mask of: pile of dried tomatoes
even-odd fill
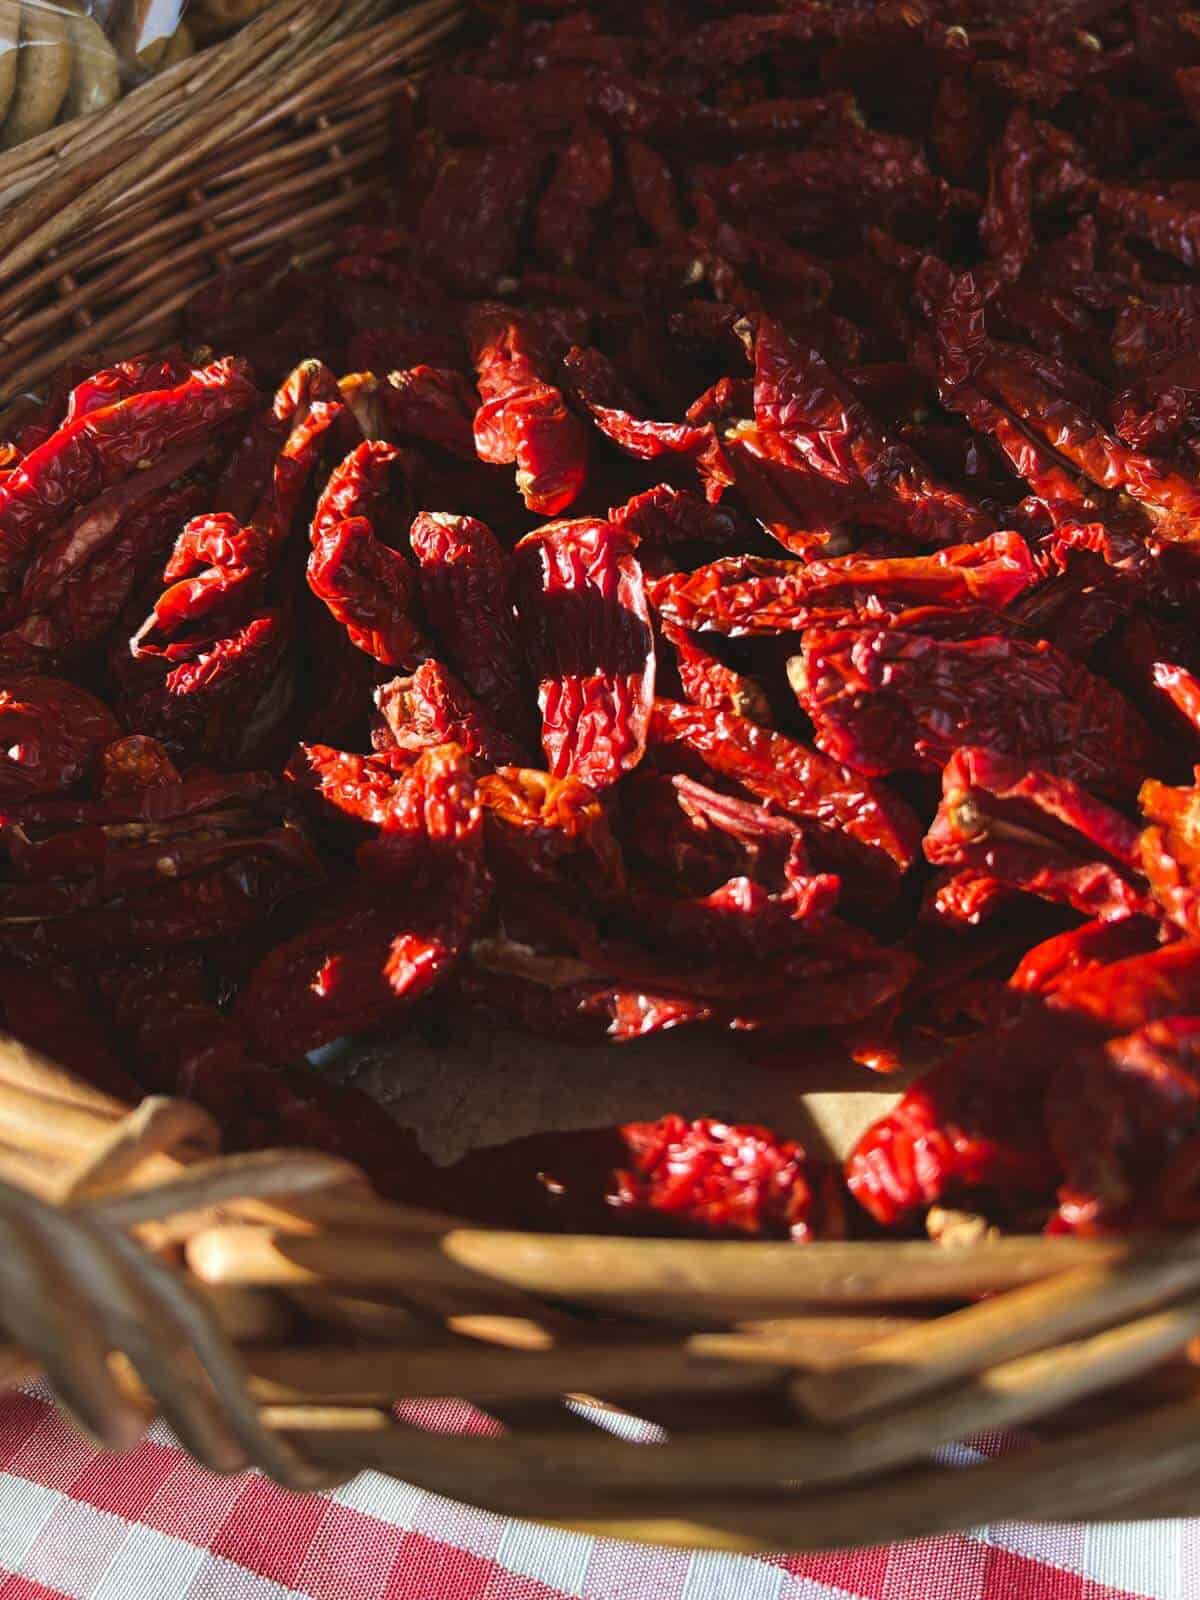
[[[677,1029],[724,1031],[792,1073],[831,1050],[887,1071],[914,1042],[953,1041],[943,1061],[866,1134],[840,1175],[758,1128],[676,1118],[621,1130],[612,1162],[578,1183],[607,1216],[800,1238],[920,1223],[935,1201],[1016,1226],[1089,1231],[1196,1221],[1200,1201],[1200,494],[1200,13],[1169,0],[618,0],[599,10],[549,1],[495,7],[405,109],[391,183],[318,269],[276,263],[227,276],[192,304],[181,348],[71,373],[13,432],[0,482],[0,1002],[8,1030],[112,1089],[188,1093],[215,1109],[235,1145],[308,1141],[348,1152],[395,1189],[400,1137],[302,1058],[340,1036],[436,1029],[453,1012],[604,1042]]]

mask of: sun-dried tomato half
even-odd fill
[[[655,684],[655,654],[642,571],[628,538],[604,522],[592,519],[551,524],[523,539],[515,554],[520,623],[542,713],[542,740],[550,772],[556,777],[575,776],[595,787],[608,786],[639,763],[645,748]]]

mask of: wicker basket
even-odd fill
[[[1001,1239],[974,1245],[713,1243],[534,1235],[469,1226],[378,1200],[352,1168],[296,1151],[218,1159],[216,1130],[204,1113],[181,1102],[150,1100],[133,1112],[6,1039],[0,1042],[0,1322],[13,1342],[0,1353],[0,1370],[11,1385],[42,1369],[77,1420],[109,1448],[128,1448],[156,1408],[201,1461],[222,1472],[256,1464],[284,1484],[306,1489],[370,1466],[493,1509],[628,1538],[739,1551],[867,1544],[999,1519],[1175,1516],[1200,1507],[1200,1383],[1186,1353],[1200,1334],[1200,1241]],[[456,0],[429,0],[380,21],[381,0],[280,0],[234,39],[174,68],[101,115],[50,133],[0,159],[0,395],[11,400],[77,354],[167,340],[181,306],[214,273],[285,243],[315,260],[327,220],[358,205],[387,149],[393,102],[428,51],[458,20]],[[392,1418],[396,1398],[467,1396],[509,1425],[501,1438],[435,1436]],[[1029,1452],[962,1470],[933,1464],[935,1448],[984,1429],[1023,1425],[1040,1436]],[[563,1400],[578,1396],[659,1424],[666,1441],[649,1447],[612,1436]]]
[[[0,1051],[0,1322],[14,1343],[0,1352],[0,1372],[13,1384],[44,1368],[64,1405],[105,1446],[129,1448],[156,1406],[201,1462],[231,1472],[252,1463],[296,1489],[328,1484],[369,1466],[488,1508],[626,1538],[732,1550],[825,1548],[903,1538],[1000,1519],[1179,1516],[1200,1504],[1200,1389],[1186,1349],[1200,1334],[1200,1242],[1007,1239],[959,1248],[920,1243],[786,1245],[553,1236],[480,1228],[378,1200],[351,1167],[325,1156],[285,1151],[220,1159],[208,1115],[183,1102],[149,1099],[134,1113],[8,1040]],[[397,1398],[464,1395],[509,1425],[502,1437],[437,1436],[392,1418]],[[935,1448],[983,1429],[1032,1424],[1042,1439],[1029,1451],[965,1469],[932,1464]],[[567,1397],[646,1418],[666,1430],[665,1443],[630,1443],[594,1426]]]
[[[13,401],[82,352],[118,355],[170,337],[182,306],[206,281],[232,265],[246,266],[288,243],[307,261],[321,259],[327,223],[360,205],[389,147],[397,98],[405,92],[405,78],[460,21],[461,0],[425,0],[399,10],[384,0],[277,0],[273,6],[229,40],[180,63],[101,113],[55,128],[0,157],[0,402]]]

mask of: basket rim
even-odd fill
[[[0,1325],[46,1369],[64,1406],[114,1449],[132,1446],[144,1425],[145,1390],[116,1384],[112,1349],[127,1355],[187,1447],[205,1464],[233,1472],[253,1462],[290,1487],[312,1489],[371,1466],[497,1511],[644,1542],[742,1551],[860,1544],[864,1525],[875,1540],[910,1537],[1005,1516],[1153,1515],[1200,1466],[1200,1388],[1042,1446],[1034,1458],[1002,1458],[962,1472],[922,1464],[935,1447],[983,1428],[1007,1427],[1146,1373],[1200,1334],[1200,1232],[1151,1246],[1143,1239],[1002,1238],[956,1248],[925,1241],[789,1243],[642,1239],[490,1229],[378,1199],[351,1166],[328,1156],[278,1150],[216,1159],[213,1119],[184,1102],[150,1099],[135,1111],[30,1050],[0,1038],[0,1228],[6,1232],[6,1272],[22,1291],[0,1298]],[[506,1329],[500,1352],[428,1342],[364,1360],[371,1376],[388,1359],[397,1387],[419,1370],[439,1393],[540,1395],[523,1427],[496,1440],[423,1434],[321,1381],[307,1393],[286,1346],[236,1357],[211,1295],[317,1295],[317,1315],[349,1293],[415,1308],[447,1330],[462,1320]],[[691,1424],[653,1451],[593,1430],[580,1437],[545,1428],[546,1397],[595,1389],[646,1401],[652,1418],[675,1392]],[[848,1313],[919,1301],[936,1308],[932,1319],[873,1334],[855,1355],[823,1371],[753,1318],[796,1318],[824,1305]],[[591,1312],[619,1313],[615,1345],[598,1346]],[[189,1350],[202,1355],[212,1391],[183,1376]],[[191,1288],[185,1295],[159,1256],[181,1252]],[[0,1351],[0,1371],[29,1375],[19,1351]],[[937,1306],[1009,1290],[941,1316]],[[328,1348],[317,1369],[337,1378],[339,1362]]]

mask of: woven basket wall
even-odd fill
[[[397,100],[405,91],[406,74],[416,71],[460,20],[461,0],[427,0],[402,8],[383,0],[280,0],[232,38],[172,67],[104,112],[55,128],[0,157],[0,405],[13,401],[77,355],[98,351],[114,356],[169,338],[182,305],[209,279],[232,266],[246,265],[289,243],[303,260],[320,259],[326,225],[360,205],[387,151]]]
[[[220,1159],[210,1118],[182,1101],[148,1100],[134,1113],[8,1040],[0,1040],[0,1321],[0,1379],[11,1384],[42,1368],[77,1421],[111,1449],[129,1448],[156,1406],[200,1461],[229,1472],[252,1463],[296,1489],[329,1484],[368,1466],[487,1508],[626,1538],[739,1551],[822,1548],[886,1541],[1002,1519],[1141,1518],[1190,1514],[1200,1508],[1200,1385],[1187,1351],[1200,1336],[1200,1240],[1001,1239],[958,1249],[930,1243],[818,1244],[644,1240],[531,1234],[470,1226],[377,1199],[353,1170],[328,1156],[280,1151]],[[508,1425],[502,1437],[436,1436],[393,1418],[399,1398],[464,1396]],[[1017,1455],[962,1469],[933,1464],[935,1448],[983,1429],[1027,1427],[1040,1441]],[[651,1421],[653,1442],[631,1443],[596,1426],[597,1406]]]
[[[998,1239],[975,1245],[727,1243],[548,1236],[477,1228],[379,1201],[352,1170],[326,1157],[290,1152],[219,1159],[216,1129],[196,1107],[155,1099],[132,1111],[0,1038],[0,1328],[0,1376],[11,1385],[42,1369],[79,1423],[112,1449],[127,1448],[156,1408],[207,1466],[233,1472],[251,1463],[297,1489],[338,1480],[369,1466],[492,1509],[629,1538],[739,1551],[857,1546],[997,1520],[1173,1516],[1200,1511],[1200,1383],[1188,1350],[1200,1337],[1200,1240]],[[210,276],[289,244],[305,259],[319,259],[325,224],[360,204],[387,153],[391,116],[406,79],[458,22],[456,0],[430,0],[398,12],[376,0],[281,0],[232,40],[175,67],[100,116],[53,131],[0,159],[0,400],[13,400],[79,353],[115,354],[169,338],[181,306]],[[434,1436],[394,1420],[396,1399],[463,1395],[508,1424],[502,1438]],[[936,1447],[982,1430],[1019,1425],[1038,1437],[1029,1452],[963,1470],[933,1464]],[[660,1443],[631,1444],[594,1426],[597,1405],[649,1420]]]

